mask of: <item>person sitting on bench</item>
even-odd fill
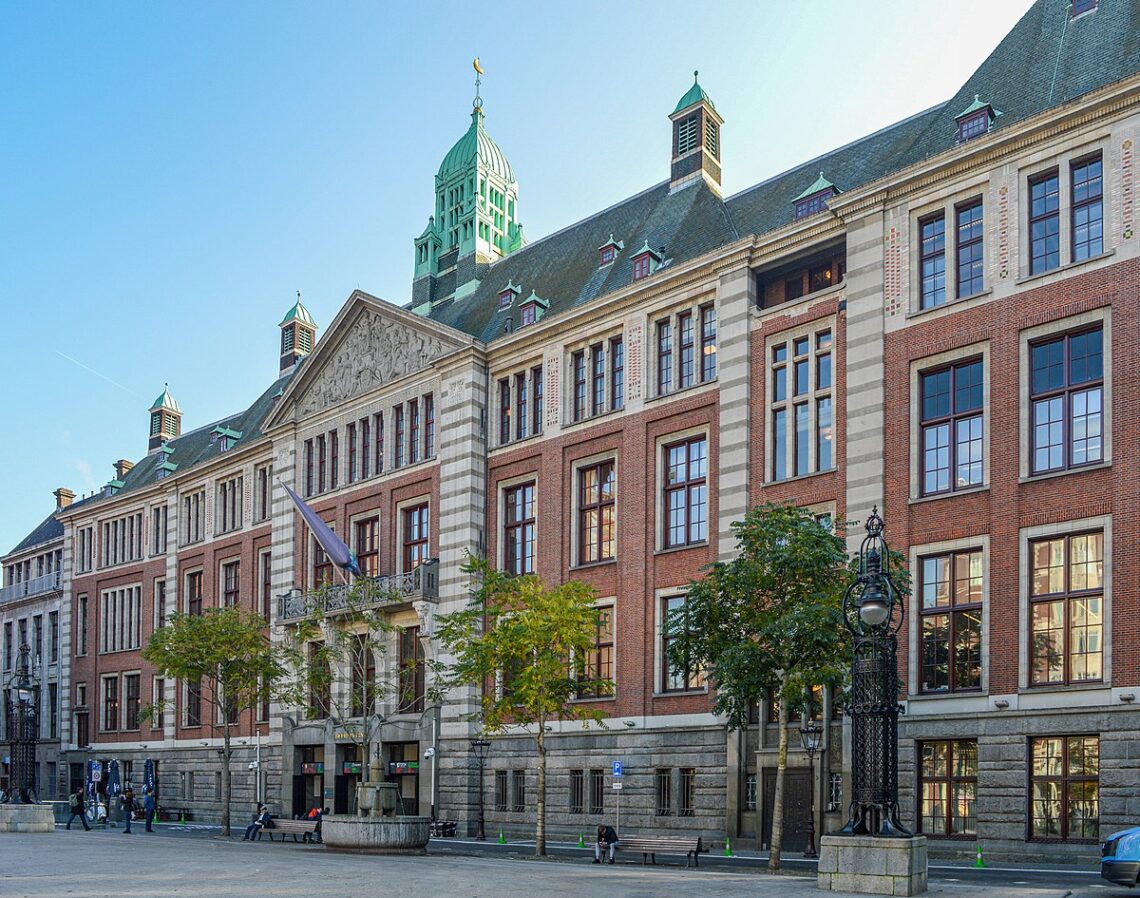
[[[608,848],[609,855],[608,860],[609,864],[614,864],[615,854],[618,844],[618,837],[614,828],[607,824],[598,825],[596,845],[594,864],[601,863],[603,852]]]
[[[258,834],[268,823],[270,819],[269,809],[262,804],[256,817],[246,829],[243,840],[254,840]]]

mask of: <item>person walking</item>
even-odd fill
[[[598,864],[602,862],[602,855],[608,848],[608,864],[613,864],[615,860],[615,854],[618,843],[618,836],[613,826],[606,824],[598,825],[595,847],[595,858],[593,863]]]
[[[121,795],[120,800],[121,809],[124,822],[124,834],[131,834],[131,822],[133,813],[135,809],[135,800],[132,788],[128,785]]]
[[[145,814],[145,832],[154,832],[152,825],[154,819],[156,808],[156,799],[153,788],[147,787],[144,791],[143,807]]]
[[[72,821],[77,815],[86,831],[91,830],[86,820],[84,796],[82,789],[73,792],[69,796],[69,803],[70,815],[65,828],[70,830]]]

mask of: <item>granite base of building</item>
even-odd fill
[[[819,856],[817,887],[822,890],[900,896],[912,896],[927,892],[927,839],[922,836],[895,839],[866,836],[825,835],[821,840]]]
[[[54,817],[51,804],[23,804],[19,805],[5,804],[0,806],[0,833],[6,832],[25,833],[40,832],[47,833],[54,832],[55,828]]]

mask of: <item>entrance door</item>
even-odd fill
[[[292,810],[290,816],[293,818],[302,817],[309,811],[307,795],[306,782],[307,777],[302,774],[293,775],[292,792]]]
[[[408,743],[392,743],[385,746],[388,760],[387,782],[394,782],[398,785],[402,804],[402,814],[417,815],[419,811],[419,744],[415,742]]]
[[[807,769],[787,768],[784,775],[782,852],[802,852],[807,846],[806,830],[807,822],[810,813],[809,802],[810,775]],[[772,837],[773,803],[775,792],[776,770],[770,769],[764,773],[764,812],[762,838],[762,845],[770,846]]]

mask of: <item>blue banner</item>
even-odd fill
[[[356,557],[348,547],[324,521],[288,486],[282,483],[282,485],[294,503],[329,559],[337,566],[359,577],[362,573]]]
[[[152,759],[146,758],[144,765],[144,793],[148,790],[155,792],[155,786],[154,763]]]
[[[120,793],[121,788],[119,762],[113,759],[109,762],[108,769],[108,787],[107,792],[108,798],[112,798]]]

